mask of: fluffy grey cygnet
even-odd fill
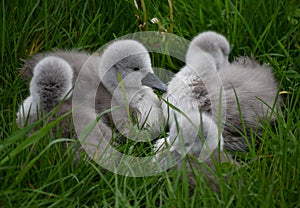
[[[18,119],[22,124],[28,115],[35,117],[37,112],[42,108],[47,112],[54,108],[62,99],[70,97],[70,92],[72,87],[73,71],[70,65],[65,60],[55,56],[48,56],[36,64],[33,69],[33,77],[30,83],[30,95],[24,102],[23,106],[20,106],[18,113]]]
[[[71,100],[70,98],[72,94],[71,90],[76,79],[77,73],[90,55],[88,53],[75,51],[52,51],[54,52],[40,53],[35,55],[29,59],[24,61],[24,65],[21,70],[24,79],[32,78],[30,82],[30,94],[20,106],[17,115],[17,120],[21,127],[28,118],[28,122],[34,122],[37,118],[37,114],[41,114],[41,111],[49,112],[60,102],[64,100],[63,104],[60,107],[59,111],[61,115],[71,110]],[[69,131],[62,135],[68,138],[69,134]]]
[[[131,113],[138,118],[139,126],[151,127],[160,132],[162,120],[160,102],[158,98],[151,88],[155,88],[160,90],[165,91],[166,87],[153,73],[149,54],[144,46],[136,41],[128,40],[121,40],[111,44],[104,50],[102,54],[91,55],[84,52],[70,51],[56,51],[37,55],[25,62],[26,76],[33,74],[32,80],[30,84],[30,95],[19,109],[18,116],[18,120],[23,120],[28,116],[30,117],[36,113],[28,108],[29,105],[33,106],[51,106],[58,101],[65,99],[60,106],[59,112],[64,113],[70,111],[72,107],[72,99],[73,93],[69,91],[75,83],[79,73],[82,73],[82,79],[75,84],[84,86],[88,85],[92,86],[96,84],[96,87],[90,91],[84,91],[87,89],[82,89],[81,98],[88,101],[95,102],[95,108],[94,112],[98,114],[116,105],[125,104],[124,97],[117,97],[125,94],[122,87],[124,87],[129,103],[129,108]],[[106,113],[99,122],[100,127],[105,133],[109,139],[113,133],[111,126],[114,122],[121,122],[122,118],[118,115],[114,121],[113,114]],[[70,126],[66,126],[63,130],[67,138],[71,127]],[[36,68],[42,68],[41,73],[35,74]],[[45,86],[45,90],[41,90],[41,86]],[[77,87],[79,93],[81,87]],[[50,107],[46,110],[52,110]]]
[[[230,64],[228,61],[229,45],[227,39],[219,34],[212,32],[203,32],[193,39],[187,53],[186,63],[193,69],[202,69],[203,63],[200,59],[204,51],[210,54],[216,64],[218,74],[218,78],[212,75],[205,69],[199,79],[205,83],[205,88],[209,90],[208,96],[206,100],[207,106],[199,106],[203,109],[208,109],[207,112],[213,111],[217,113],[220,99],[220,90],[222,87],[223,93],[222,100],[222,122],[224,125],[224,131],[222,132],[224,139],[224,146],[226,150],[241,151],[248,151],[247,142],[240,132],[244,132],[242,126],[244,125],[248,138],[251,138],[250,134],[251,130],[256,131],[259,136],[262,132],[261,122],[275,122],[275,114],[270,107],[275,106],[275,109],[281,105],[277,99],[278,89],[278,85],[273,75],[271,68],[265,65],[261,65],[257,62],[247,57],[238,58]],[[193,89],[194,97],[204,97],[198,94],[205,89],[199,85]],[[216,123],[218,119],[216,114],[211,114],[212,117]],[[199,47],[197,53],[195,45]],[[240,106],[241,116],[239,111]],[[253,142],[249,141],[250,145]],[[242,121],[240,118],[242,115]]]
[[[142,127],[150,132],[148,136],[152,137],[160,133],[162,129],[163,120],[162,111],[160,107],[160,101],[151,88],[157,89],[164,92],[166,91],[166,85],[159,80],[154,74],[151,65],[151,60],[148,52],[144,46],[137,41],[129,40],[123,40],[114,42],[107,47],[99,58],[92,56],[86,65],[87,70],[84,71],[82,78],[77,84],[77,91],[76,95],[78,100],[86,101],[87,107],[91,102],[94,94],[97,94],[95,104],[97,114],[116,106],[118,108],[107,114],[102,119],[105,124],[109,126],[113,122],[118,131],[127,137],[136,140],[143,139],[144,135],[136,135],[141,132],[135,132]],[[90,83],[96,83],[100,80],[100,87],[91,90]],[[98,61],[97,68],[94,64]],[[95,73],[98,75],[96,79]],[[133,126],[131,123],[133,120]]]

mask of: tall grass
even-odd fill
[[[1,62],[0,83],[0,207],[158,207],[300,207],[299,189],[300,183],[300,103],[300,3],[294,0],[290,1],[280,0],[269,1],[255,0],[251,1],[241,0],[202,0],[144,1],[144,12],[140,0],[138,10],[132,1],[114,1],[110,0],[98,1],[49,1],[15,1],[1,0],[0,24],[1,28],[0,37]],[[275,127],[266,123],[258,150],[251,149],[249,153],[236,155],[246,161],[238,167],[223,165],[218,172],[219,177],[226,174],[228,179],[221,182],[220,193],[214,193],[199,172],[196,177],[199,183],[191,197],[187,182],[188,176],[184,167],[178,171],[169,171],[152,177],[138,178],[121,176],[106,171],[91,160],[80,160],[74,162],[74,149],[77,143],[67,138],[58,139],[50,130],[59,120],[45,123],[37,131],[35,126],[40,124],[30,125],[20,130],[15,123],[18,106],[28,94],[28,82],[21,80],[18,70],[22,64],[21,60],[35,53],[47,51],[53,48],[74,48],[94,51],[107,42],[117,37],[146,29],[140,26],[146,18],[147,30],[159,30],[158,25],[150,22],[154,16],[160,20],[160,26],[177,35],[190,39],[198,33],[207,30],[213,30],[223,34],[229,39],[232,47],[231,58],[242,55],[252,55],[260,61],[271,65],[282,90],[290,92],[283,95],[284,104]],[[176,72],[181,64],[164,57],[155,56],[154,66],[166,68]],[[65,142],[72,144],[66,148]]]

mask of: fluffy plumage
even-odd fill
[[[199,53],[199,47],[202,51],[206,52],[211,55],[215,62],[217,69],[226,66],[228,63],[229,65],[228,58],[230,51],[230,46],[226,38],[220,34],[217,33],[212,31],[208,31],[206,32],[200,33],[200,34],[195,37],[194,37],[189,46],[188,49],[186,56],[186,63],[188,64],[193,61],[193,57]]]
[[[204,52],[196,59],[202,63],[196,70],[187,66],[186,66],[177,73],[168,84],[168,90],[164,97],[168,102],[180,110],[172,109],[168,104],[164,103],[162,107],[165,116],[169,121],[168,125],[170,130],[169,141],[174,144],[170,151],[175,150],[183,155],[185,154],[180,150],[184,143],[184,148],[187,148],[187,152],[191,153],[198,157],[203,146],[205,140],[209,148],[212,151],[218,147],[218,128],[215,122],[210,118],[206,112],[201,110],[202,106],[210,105],[207,91],[204,84],[201,80],[201,76],[211,71],[215,70],[216,66],[210,55]],[[199,138],[199,132],[202,133],[205,139]],[[222,151],[223,140],[222,135],[220,139],[221,143],[221,149]],[[180,139],[178,135],[182,135],[183,143],[181,144]],[[202,91],[195,91],[202,88]]]
[[[30,82],[30,95],[20,106],[17,115],[18,123],[22,126],[28,118],[30,122],[34,122],[37,118],[37,113],[41,114],[41,111],[50,112],[60,101],[64,100],[64,101],[58,110],[60,115],[64,114],[71,110],[71,96],[72,94],[71,89],[74,84],[79,71],[90,55],[86,53],[77,51],[60,51],[56,51],[45,53],[40,53],[35,55],[29,59],[24,60],[24,65],[21,70],[24,79],[32,78]],[[62,136],[69,137],[70,133],[70,130],[65,129]]]
[[[252,144],[251,140],[247,141],[242,134],[245,132],[249,139],[251,138],[251,131],[256,132],[259,137],[262,133],[262,123],[267,122],[274,123],[276,119],[276,109],[280,107],[280,98],[278,98],[278,85],[274,77],[271,69],[265,65],[261,65],[257,62],[247,57],[242,57],[237,59],[229,65],[219,70],[219,75],[223,81],[215,85],[222,87],[225,93],[225,97],[222,99],[222,103],[226,103],[223,107],[222,111],[224,112],[223,117],[224,128],[223,132],[225,147],[227,150],[240,151],[248,151],[248,142]],[[219,98],[217,96],[217,91],[211,97],[211,102],[219,102]],[[254,143],[260,142],[257,139]],[[245,129],[242,128],[244,124]]]
[[[74,85],[79,73],[83,74],[82,79],[75,83],[84,86],[100,84],[90,91],[83,91],[79,94],[84,99],[95,103],[95,108],[94,112],[100,113],[116,105],[125,105],[123,87],[124,87],[129,104],[129,108],[132,116],[137,118],[138,126],[143,126],[153,128],[156,132],[160,132],[160,125],[162,121],[161,111],[158,98],[150,87],[164,91],[166,87],[153,73],[149,55],[145,47],[136,41],[122,40],[111,44],[100,54],[91,55],[85,52],[69,51],[55,51],[43,54],[38,54],[26,61],[23,70],[26,77],[33,75],[30,85],[30,91],[31,95],[27,98],[18,113],[18,119],[22,121],[25,117],[34,115],[34,112],[29,110],[30,103],[34,101],[38,106],[48,106],[41,109],[50,111],[57,102],[63,99],[70,87]],[[113,115],[108,113],[102,117],[99,125],[103,131],[109,132],[110,137],[112,132],[111,125],[116,125],[120,131],[128,126],[124,126],[128,120],[124,121],[124,117],[128,118],[124,111],[120,111],[122,115]],[[72,92],[64,100],[59,109],[59,113],[64,113],[71,110],[72,106]],[[70,126],[65,126],[64,131],[64,136],[68,137],[70,134]],[[35,69],[39,67],[44,69],[37,75]],[[121,78],[123,86],[119,85]],[[52,57],[50,63],[46,61]],[[24,109],[25,114],[20,113]],[[34,95],[39,93],[39,97]],[[96,95],[96,97],[91,96]]]
[[[162,128],[163,118],[159,99],[150,87],[165,91],[167,87],[153,74],[150,57],[145,47],[136,41],[128,40],[114,42],[105,49],[99,61],[98,67],[94,66],[96,62],[92,60],[87,61],[82,78],[78,83],[78,91],[77,95],[90,102],[95,98],[89,97],[95,94],[95,92],[89,92],[90,88],[90,83],[97,83],[99,80],[95,80],[95,72],[100,80],[100,84],[96,93],[96,112],[100,113],[112,107],[120,107],[105,115],[102,119],[106,125],[114,124],[118,131],[127,137],[136,140],[144,139],[145,135],[141,135],[137,137],[137,131],[142,127],[150,132],[149,139],[160,133]],[[126,105],[128,105],[131,117],[128,117]],[[133,126],[131,121],[135,121]],[[90,58],[98,58],[93,56]],[[125,94],[123,89],[125,89]]]
[[[188,182],[192,185],[197,185],[193,174],[192,169],[201,170],[205,178],[212,186],[217,191],[218,181],[205,166],[206,165],[213,169],[215,168],[214,165],[220,162],[231,162],[231,159],[223,151],[223,137],[217,123],[211,115],[211,105],[208,93],[215,89],[207,89],[206,84],[202,78],[205,77],[212,79],[217,76],[216,63],[213,57],[205,51],[197,51],[194,45],[189,46],[196,54],[187,53],[186,58],[186,66],[181,69],[172,79],[168,84],[168,92],[163,96],[171,105],[163,103],[162,108],[170,130],[169,136],[166,142],[170,148],[171,155],[173,156],[172,160],[177,160],[176,168],[180,168],[182,164],[179,157],[184,157],[187,152],[187,159],[190,161],[187,164],[187,170],[190,177]],[[160,152],[157,157],[160,164],[170,163],[169,158],[163,160]],[[196,67],[192,64],[195,62],[194,57],[198,63]],[[197,161],[191,159],[191,155],[197,158]],[[176,109],[171,106],[176,106]],[[157,143],[162,143],[161,140]],[[155,147],[159,146],[156,143]]]
[[[213,32],[204,32],[193,39],[187,53],[186,62],[187,66],[182,69],[178,74],[191,74],[197,71],[198,76],[193,83],[194,87],[190,92],[193,98],[197,98],[202,100],[198,107],[210,115],[216,123],[219,121],[218,114],[211,112],[218,112],[218,105],[220,101],[222,105],[222,122],[224,126],[223,134],[225,147],[227,150],[240,151],[248,151],[247,142],[240,133],[244,123],[246,132],[249,137],[251,129],[260,134],[262,130],[261,121],[268,121],[272,122],[276,119],[270,108],[275,104],[275,108],[280,106],[280,101],[276,102],[278,87],[277,83],[270,68],[265,65],[261,65],[254,60],[246,57],[237,58],[233,63],[228,63],[229,44],[225,37]],[[207,52],[216,64],[217,74],[215,74],[215,69],[207,67],[203,61],[203,52]],[[220,98],[220,89],[222,89],[222,101]],[[239,107],[242,115],[242,121],[240,117]]]
[[[200,75],[195,71],[187,66],[186,66],[172,78],[168,85],[168,92],[164,97],[166,100],[180,110],[174,109],[167,104],[164,103],[162,106],[165,118],[169,121],[168,123],[170,131],[168,143],[172,144],[170,151],[176,151],[183,155],[188,152],[199,158],[202,161],[206,160],[212,152],[218,148],[219,140],[220,142],[221,152],[223,147],[223,139],[221,134],[218,138],[218,128],[215,121],[210,118],[209,114],[204,111],[202,113],[202,106],[204,107],[209,104],[208,94],[204,85],[199,79]],[[206,69],[214,69],[215,65],[210,56],[205,53],[201,57],[202,66]],[[195,91],[199,89],[204,89],[196,92],[200,93],[195,97]],[[206,146],[203,146],[205,142]],[[186,150],[182,150],[183,147]]]
[[[192,43],[199,46],[201,50],[207,51],[215,60],[215,62],[219,62],[219,60],[224,60],[222,65],[217,66],[218,74],[221,81],[211,77],[203,76],[200,78],[206,83],[206,88],[211,89],[209,92],[209,96],[212,110],[217,111],[219,101],[220,91],[221,87],[224,93],[222,99],[222,121],[224,125],[224,129],[222,133],[224,137],[224,142],[226,150],[241,151],[247,151],[248,147],[247,142],[240,132],[244,132],[242,126],[245,125],[245,130],[250,139],[250,133],[251,129],[261,134],[262,130],[261,121],[266,121],[275,122],[275,116],[270,108],[275,104],[275,109],[280,106],[280,100],[276,101],[278,90],[278,85],[273,75],[271,68],[265,65],[261,65],[256,61],[247,57],[241,57],[236,59],[231,63],[227,63],[228,56],[225,52],[223,58],[218,58],[214,55],[216,50],[207,50],[207,47],[202,47],[211,41],[208,41],[209,37],[216,42],[217,42],[220,47],[219,51],[223,51],[222,47],[229,44],[225,37],[213,32],[204,32],[193,39]],[[193,60],[187,62],[192,68],[196,68],[203,63],[197,60],[197,56],[201,56],[201,52],[197,52],[194,56]],[[216,121],[218,120],[217,114],[212,114],[213,119]],[[240,117],[239,107],[242,115],[242,121]],[[250,145],[253,142],[249,141]]]
[[[209,31],[200,34],[193,39],[188,48],[186,56],[186,66],[181,69],[171,80],[168,85],[168,92],[164,97],[168,102],[180,109],[180,112],[173,109],[164,103],[162,107],[170,129],[170,134],[167,140],[168,145],[171,145],[170,152],[177,152],[182,155],[187,152],[191,153],[202,161],[202,154],[207,155],[212,152],[212,156],[204,160],[211,168],[214,160],[223,162],[227,161],[234,162],[223,151],[223,143],[226,150],[243,151],[248,150],[247,143],[240,132],[244,123],[246,131],[249,135],[251,129],[256,130],[261,134],[262,128],[260,123],[262,119],[263,121],[275,121],[275,116],[270,114],[272,110],[268,106],[280,106],[276,102],[278,86],[269,67],[259,64],[255,61],[245,57],[237,59],[232,63],[228,63],[228,55],[230,50],[228,41],[225,37],[214,32]],[[211,152],[205,152],[203,149],[204,142],[206,142]],[[220,133],[217,124],[220,120],[224,129]],[[220,152],[221,158],[217,157],[218,144],[220,138]],[[204,139],[198,136],[197,127],[202,134]],[[215,178],[208,174],[210,180],[215,181]],[[240,118],[239,106],[242,114],[242,121]],[[191,163],[193,166],[200,167],[199,164]],[[221,112],[219,112],[219,101],[221,104]],[[217,133],[221,134],[219,140]],[[190,181],[193,183],[193,176]]]

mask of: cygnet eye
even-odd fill
[[[139,71],[141,69],[137,67],[134,67],[133,70],[135,71]]]

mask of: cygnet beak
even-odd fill
[[[167,87],[157,76],[152,73],[149,72],[142,80],[142,85],[150,87],[154,89],[156,89],[162,92],[166,92],[167,91]]]

